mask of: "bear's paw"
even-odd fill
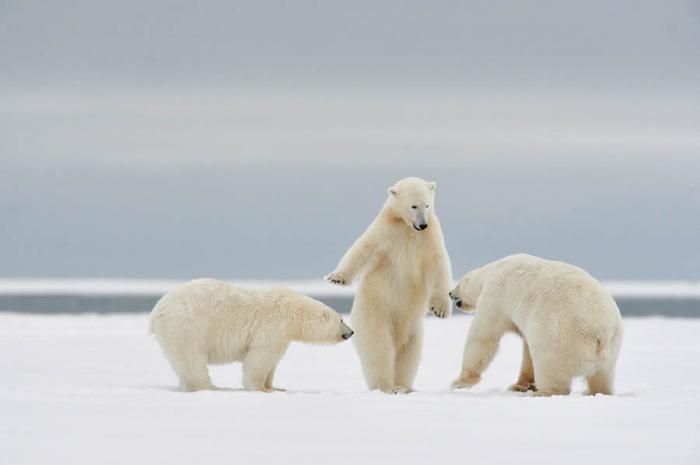
[[[337,272],[333,272],[325,276],[325,280],[330,283],[341,286],[348,286],[351,284],[351,280],[346,278],[341,274]]]
[[[508,388],[508,390],[514,392],[520,392],[537,391],[537,390],[534,384],[523,384],[517,383],[512,385]]]
[[[451,311],[451,302],[447,296],[443,297],[435,297],[431,298],[429,305],[429,309],[432,314],[439,318],[446,318],[450,315]]]
[[[479,383],[480,379],[481,379],[480,375],[473,374],[469,373],[462,373],[456,380],[451,383],[451,389],[468,389]]]

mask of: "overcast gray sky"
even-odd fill
[[[523,2],[518,0],[487,1],[365,1],[339,2],[309,1],[187,1],[151,0],[50,2],[26,0],[3,0],[0,4],[0,53],[3,65],[3,80],[63,80],[232,82],[256,86],[262,83],[308,85],[368,84],[460,86],[534,85],[539,86],[575,85],[593,89],[603,86],[643,87],[697,87],[699,79],[700,7],[696,0],[612,0]]]
[[[438,182],[438,205],[456,275],[509,253],[524,252],[571,261],[606,279],[700,279],[700,53],[700,9],[697,1],[567,1],[295,2],[88,1],[54,2],[0,1],[0,277],[82,277],[187,278],[204,275],[229,278],[290,279],[317,278],[328,272],[378,211],[389,185],[404,176],[417,175]]]

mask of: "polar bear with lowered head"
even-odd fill
[[[341,316],[323,303],[283,287],[266,289],[242,289],[218,280],[204,278],[188,282],[163,296],[152,310],[150,318],[150,332],[155,335],[166,357],[179,378],[182,390],[189,391],[214,388],[208,373],[208,365],[242,361],[243,385],[246,390],[270,392],[274,390],[272,382],[276,367],[292,341],[325,344],[334,344],[350,338],[354,332],[342,321]]]
[[[388,190],[388,197],[377,217],[341,259],[335,271],[326,277],[329,282],[340,285],[349,285],[359,273],[365,272],[350,313],[356,334],[354,340],[368,388],[391,393],[411,392],[421,355],[423,326],[423,318],[428,310],[440,318],[450,315],[451,305],[448,293],[452,283],[451,267],[439,222],[435,212],[435,183],[412,177],[398,182]]]
[[[453,382],[453,388],[467,388],[479,383],[481,375],[495,356],[501,337],[507,332],[515,332],[523,338],[523,352],[520,376],[510,390],[519,391],[535,390],[537,395],[565,395],[570,393],[572,378],[579,376],[586,377],[589,394],[612,394],[615,368],[622,337],[622,324],[619,309],[610,294],[601,284],[582,269],[562,262],[550,261],[524,254],[518,254],[501,259],[469,272],[449,294],[458,307],[465,311],[477,311],[470,326],[464,351],[462,371],[458,379]]]

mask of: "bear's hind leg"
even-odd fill
[[[594,395],[598,394],[613,395],[614,368],[607,367],[602,369],[601,369],[587,378],[588,389],[586,392],[587,395]]]
[[[607,356],[599,361],[597,371],[587,378],[588,389],[586,394],[590,395],[601,394],[612,395],[614,382],[616,363],[620,348],[621,342],[621,328],[617,328],[614,333],[608,347],[606,348]],[[597,350],[600,351],[600,345]]]
[[[364,331],[357,330],[355,337],[353,339],[361,364],[362,369],[367,385],[370,390],[380,390],[386,393],[394,393],[399,391],[395,389],[394,379],[395,367],[395,350],[390,336],[375,329]]]
[[[563,370],[554,363],[538,363],[538,359],[534,358],[535,377],[537,384],[537,389],[534,393],[535,396],[541,396],[566,395],[570,394],[573,375]]]
[[[195,354],[191,354],[180,358],[168,357],[174,370],[180,379],[180,386],[183,391],[191,392],[201,390],[215,390],[216,388],[211,381],[208,371],[206,356]]]
[[[421,356],[422,344],[422,328],[418,328],[396,355],[394,384],[396,389],[408,392],[412,391],[414,382]]]

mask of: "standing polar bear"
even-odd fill
[[[238,288],[221,281],[206,278],[188,282],[162,297],[150,314],[150,332],[155,335],[164,353],[180,380],[181,388],[186,391],[215,389],[208,374],[207,364],[221,364],[243,361],[243,385],[246,390],[270,392],[277,389],[272,384],[275,369],[291,341],[326,344],[338,343],[351,337],[353,332],[342,320],[339,314],[322,303],[286,288],[275,288],[256,290]]]
[[[501,337],[510,330],[523,337],[523,357],[519,378],[510,389],[516,391],[536,390],[536,395],[565,395],[570,393],[572,378],[579,376],[586,377],[589,394],[612,394],[615,368],[622,337],[622,324],[619,309],[607,290],[596,280],[582,269],[562,262],[550,261],[524,254],[518,254],[501,259],[469,272],[449,294],[458,307],[465,311],[475,310],[476,314],[470,326],[463,357],[463,367],[459,378],[453,382],[453,388],[467,388],[479,383],[481,375],[495,356]]]
[[[439,222],[435,212],[435,183],[412,177],[398,182],[388,190],[388,198],[375,220],[345,254],[334,272],[325,277],[330,283],[348,286],[359,272],[365,272],[354,301],[351,314],[356,334],[354,340],[368,388],[389,393],[411,392],[421,354],[423,326],[423,317],[428,309],[438,317],[445,318],[450,314],[451,304],[448,294],[452,282],[451,267]]]

